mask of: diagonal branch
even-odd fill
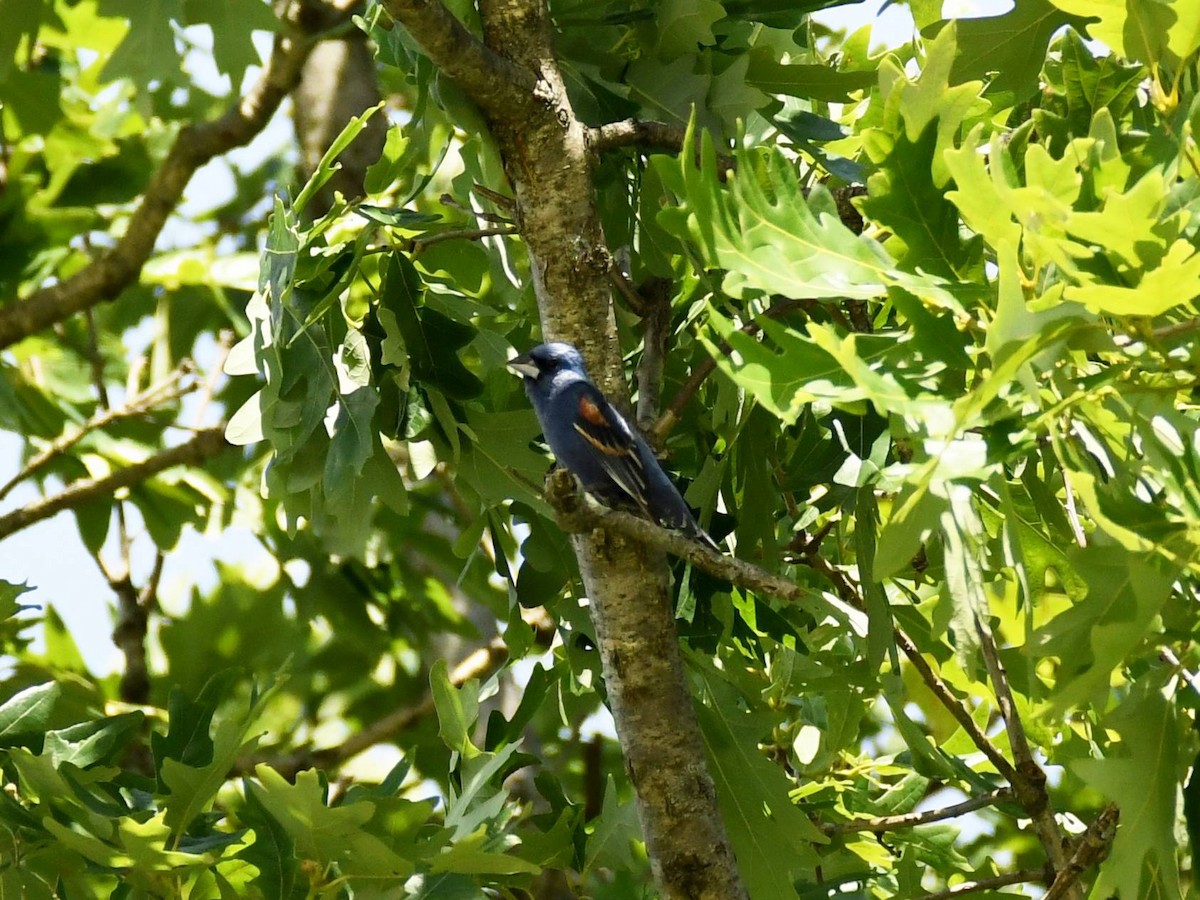
[[[168,217],[175,209],[195,171],[214,157],[247,143],[265,127],[283,99],[297,83],[302,67],[318,37],[289,22],[276,38],[270,60],[254,86],[218,119],[181,129],[161,166],[154,172],[139,206],[132,213],[125,233],[116,244],[71,277],[35,291],[25,299],[0,308],[0,350],[89,307],[114,299],[137,279]],[[351,11],[333,5],[318,26],[326,28],[348,19]],[[304,4],[293,4],[294,17],[299,18],[299,10]]]
[[[811,590],[745,561],[716,552],[680,534],[628,513],[607,509],[586,498],[571,475],[560,469],[550,473],[544,494],[555,511],[558,524],[569,532],[584,532],[601,527],[688,561],[702,571],[752,591],[811,608],[816,615],[832,615],[840,621],[856,626],[864,622],[861,599],[849,583],[839,577],[831,577],[838,590],[840,600]],[[894,628],[894,638],[929,688],[1003,777],[1013,783],[1018,776],[1012,765],[973,719],[969,710],[933,669],[910,637],[902,629]],[[819,570],[827,573],[834,570],[818,557],[824,565],[816,564]]]
[[[585,533],[597,528],[604,528],[687,561],[706,573],[758,593],[768,594],[784,601],[811,608],[816,615],[833,615],[844,623],[862,622],[862,613],[833,598],[808,589],[743,560],[717,552],[679,533],[665,529],[650,521],[628,513],[600,506],[582,493],[574,477],[562,469],[555,469],[547,478],[545,496],[553,508],[559,525],[571,533]]]
[[[1009,779],[1016,791],[1018,801],[1030,816],[1034,829],[1055,873],[1063,873],[1067,868],[1068,859],[1064,850],[1063,834],[1054,815],[1046,789],[1046,773],[1033,757],[1023,726],[1016,708],[1006,671],[1000,658],[992,631],[986,622],[976,615],[975,625],[980,641],[981,653],[994,688],[1001,714],[1004,720],[1015,764],[1016,777]],[[1064,896],[1082,900],[1082,890],[1076,882],[1063,887]]]
[[[195,389],[195,383],[179,383],[188,370],[183,366],[159,382],[151,386],[119,407],[103,409],[78,427],[61,435],[25,464],[23,468],[7,482],[0,486],[0,499],[6,496],[17,485],[31,477],[53,460],[68,451],[89,434],[102,429],[114,422],[143,415],[156,407],[173,401]]]
[[[1098,815],[1078,842],[1073,853],[1063,869],[1059,870],[1053,882],[1045,894],[1043,900],[1057,900],[1066,895],[1069,890],[1076,889],[1079,875],[1089,868],[1104,860],[1109,853],[1119,819],[1119,808],[1114,805],[1108,805]]]
[[[137,464],[120,469],[102,478],[77,480],[58,493],[0,517],[0,539],[50,517],[63,510],[73,508],[99,498],[110,496],[118,490],[138,484],[170,468],[180,465],[195,465],[222,452],[230,446],[224,439],[224,426],[199,431],[187,442],[168,449]]]
[[[382,7],[412,35],[437,68],[458,83],[485,112],[494,117],[512,117],[518,109],[526,106],[536,93],[538,80],[534,73],[515,64],[492,50],[473,34],[438,0],[381,0]]]
[[[389,740],[407,729],[420,720],[433,714],[435,710],[433,696],[430,692],[414,705],[400,708],[372,722],[337,745],[317,750],[306,749],[284,756],[270,757],[250,756],[239,759],[230,777],[252,773],[256,765],[265,764],[290,780],[300,771],[313,767],[328,769],[336,767],[371,747]],[[499,669],[509,658],[508,648],[502,637],[497,636],[487,644],[474,650],[458,663],[449,674],[450,684],[460,688],[469,680],[486,678]],[[531,610],[523,616],[534,629],[534,645],[543,648],[548,648],[555,634],[555,624],[545,611]]]
[[[1044,874],[1041,870],[1033,869],[1027,869],[958,884],[946,890],[927,894],[920,896],[919,900],[950,900],[964,894],[983,891],[991,891],[1000,887],[1027,883],[1032,884],[1043,883]]]
[[[904,828],[908,828],[956,817],[986,807],[1008,802],[1015,798],[1011,789],[1003,788],[942,808],[891,816],[870,817],[854,819],[844,822],[826,824],[822,829],[831,836],[852,833],[868,832],[877,834]]]

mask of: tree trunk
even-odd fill
[[[530,255],[544,338],[570,341],[580,347],[599,386],[620,404],[628,399],[608,279],[610,260],[594,201],[592,159],[585,125],[575,117],[553,54],[550,22],[542,0],[480,0],[486,47],[481,47],[439,3],[391,0],[385,4],[439,66],[470,93],[488,117],[516,196],[521,234]],[[608,695],[626,765],[637,792],[639,814],[656,881],[667,898],[733,898],[746,896],[719,812],[675,632],[666,561],[662,554],[599,530],[573,539],[597,634]],[[514,77],[499,80],[488,73],[508,69]]]

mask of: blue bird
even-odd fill
[[[523,376],[525,388],[543,429],[544,436],[559,464],[576,476],[587,491],[612,508],[633,508],[652,521],[684,533],[717,551],[719,547],[696,522],[687,504],[659,464],[648,444],[626,421],[588,377],[581,354],[573,345],[562,342],[549,342],[533,348],[529,353],[510,360],[508,366]]]

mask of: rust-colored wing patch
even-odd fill
[[[586,396],[581,396],[579,400],[579,415],[585,421],[596,427],[608,427],[609,425],[604,415],[596,403],[590,398]]]

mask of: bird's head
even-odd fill
[[[582,355],[573,345],[563,342],[548,342],[535,347],[526,354],[515,357],[508,362],[507,366],[524,377],[527,383],[555,383],[569,380],[588,379]]]

